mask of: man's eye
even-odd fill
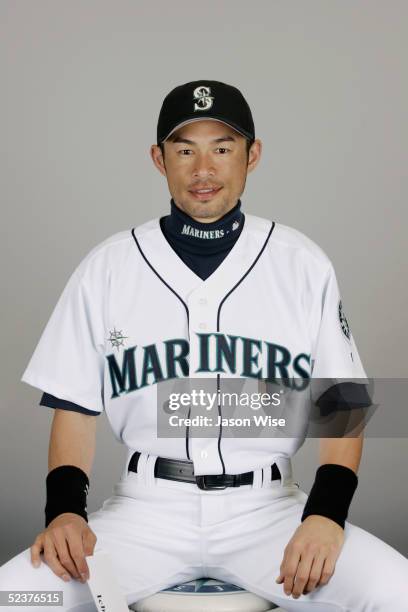
[[[189,149],[182,149],[178,151],[179,156],[180,155],[187,156],[191,154],[193,154],[193,150]],[[230,149],[225,147],[219,147],[215,150],[218,151],[222,154],[224,154],[229,151],[230,151]]]

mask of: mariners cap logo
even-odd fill
[[[194,111],[203,111],[207,110],[211,108],[213,104],[214,96],[211,96],[211,88],[207,86],[201,85],[194,89],[193,95],[195,100],[194,107]]]
[[[250,140],[255,140],[255,129],[250,107],[241,92],[235,87],[219,81],[208,79],[198,79],[175,87],[164,98],[160,111],[157,126],[157,144],[164,142],[177,128],[199,119],[206,117],[226,123]]]
[[[338,306],[338,313],[340,324],[342,331],[348,340],[350,340],[350,334],[351,334],[349,325],[346,317],[344,313],[342,305],[342,301],[340,299]]]

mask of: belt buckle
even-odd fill
[[[199,476],[195,476],[197,486],[201,489],[204,490],[222,490],[227,488],[227,485],[211,485],[207,484],[206,479],[205,481],[207,475],[197,475]]]

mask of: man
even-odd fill
[[[1,589],[64,589],[64,610],[92,610],[86,556],[92,555],[96,544],[110,552],[122,588],[129,604],[164,588],[205,575],[235,583],[291,611],[408,611],[408,559],[373,535],[345,521],[356,486],[363,438],[321,438],[320,463],[309,497],[292,481],[291,458],[305,440],[303,435],[228,436],[226,425],[215,423],[215,436],[194,436],[195,405],[192,400],[181,432],[158,436],[158,425],[162,415],[158,390],[185,378],[215,381],[218,393],[227,379],[263,380],[291,387],[296,379],[338,380],[315,399],[323,410],[333,404],[349,409],[365,403],[361,384],[339,380],[367,378],[343,309],[333,265],[322,249],[298,230],[241,211],[241,198],[248,173],[253,171],[261,158],[261,141],[256,137],[250,108],[237,88],[215,81],[196,81],[174,88],[163,101],[158,124],[157,143],[151,147],[152,161],[167,181],[172,200],[170,214],[109,238],[89,252],[70,278],[22,379],[44,391],[41,403],[56,409],[51,433],[45,528],[30,547],[9,561],[0,570]],[[101,509],[87,516],[86,499],[95,447],[95,419],[105,410],[115,436],[129,449],[126,464],[113,496],[105,501]],[[223,418],[228,410],[218,401],[213,415]]]

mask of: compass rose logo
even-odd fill
[[[119,351],[121,346],[124,346],[124,340],[129,337],[127,337],[123,335],[123,331],[122,330],[118,330],[116,330],[115,326],[113,330],[108,333],[110,333],[110,337],[108,339],[109,342],[111,342],[112,347],[117,349]]]

